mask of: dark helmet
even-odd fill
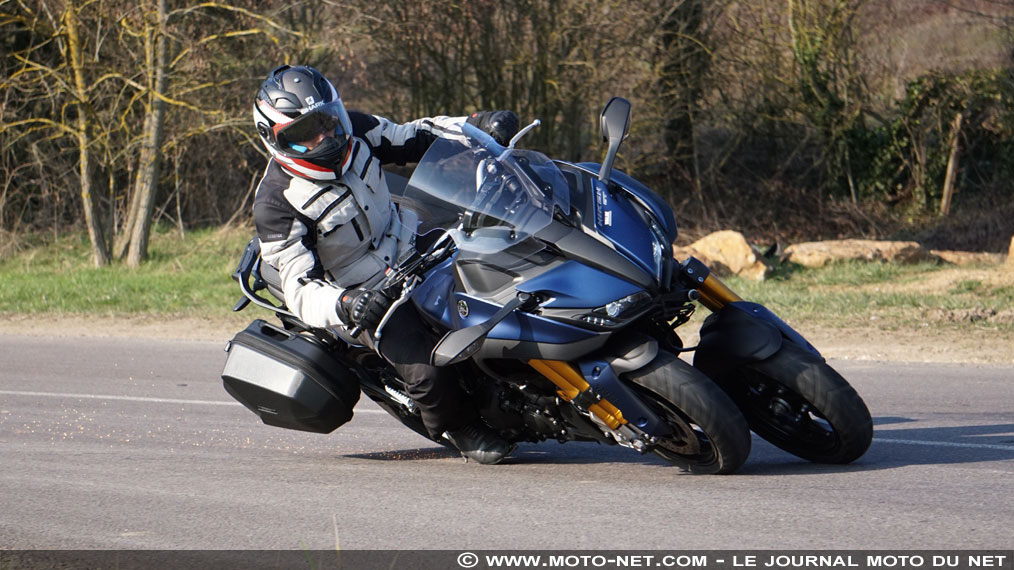
[[[258,133],[271,155],[285,168],[296,175],[313,180],[327,180],[340,178],[349,167],[352,130],[349,116],[335,87],[315,69],[310,67],[283,65],[273,70],[261,85],[253,109],[254,120]],[[320,139],[320,135],[326,135],[319,144],[311,149],[301,143]]]

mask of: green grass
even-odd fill
[[[27,314],[228,318],[241,293],[230,277],[253,230],[248,228],[227,230],[212,229],[188,232],[182,240],[175,231],[156,232],[152,237],[149,260],[139,269],[133,271],[119,262],[103,268],[93,268],[87,236],[80,234],[38,245],[0,261],[0,314]],[[881,328],[925,326],[927,322],[949,327],[987,327],[1014,330],[1010,319],[968,317],[1014,309],[1014,286],[997,286],[973,277],[952,282],[937,290],[922,291],[919,282],[948,267],[929,263],[911,265],[847,262],[814,269],[782,264],[766,282],[730,277],[725,281],[744,298],[765,305],[791,323],[805,322],[827,326],[851,327],[873,321]],[[708,311],[699,311],[701,319]]]
[[[248,229],[223,231],[211,229],[189,232],[182,240],[176,232],[157,232],[152,235],[149,250],[149,259],[140,269],[132,270],[119,261],[101,269],[93,266],[87,237],[83,235],[64,237],[43,246],[36,247],[0,261],[0,313],[90,314],[112,316],[143,315],[169,315],[203,317],[226,316],[241,293],[230,277],[252,232]]]
[[[948,289],[924,291],[915,287],[906,289],[906,285],[915,285],[934,274],[954,267],[934,263],[902,264],[851,262],[840,262],[816,269],[791,265],[779,267],[772,278],[762,282],[733,277],[727,278],[727,283],[744,298],[765,305],[789,321],[814,321],[824,325],[852,326],[859,322],[879,320],[882,327],[903,326],[917,326],[929,321],[940,322],[956,326],[962,325],[960,317],[950,320],[951,313],[970,312],[1009,311],[1014,308],[1014,286],[991,286],[975,279],[960,281]],[[980,320],[968,325],[1012,329],[1011,322]]]

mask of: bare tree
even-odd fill
[[[637,39],[653,27],[647,5],[610,0],[591,2],[575,0],[481,0],[465,3],[448,0],[437,0],[425,3],[369,3],[373,19],[361,20],[372,68],[379,76],[372,88],[381,109],[403,119],[438,113],[458,114],[479,109],[509,108],[519,113],[524,120],[542,119],[542,126],[531,135],[528,144],[550,149],[574,160],[584,158],[592,142],[597,113],[609,95],[636,96],[635,88],[648,65],[644,57],[632,68],[631,52],[643,53]]]
[[[18,62],[17,67],[0,85],[0,89],[7,90],[15,87],[35,93],[52,100],[53,106],[61,109],[61,114],[54,118],[37,116],[29,117],[0,124],[0,132],[15,131],[14,139],[20,139],[39,130],[49,131],[53,137],[69,137],[75,140],[78,156],[79,194],[85,221],[92,247],[93,260],[96,266],[107,265],[110,259],[109,250],[93,193],[95,164],[93,151],[97,146],[101,131],[95,123],[93,82],[86,65],[84,53],[85,43],[81,33],[80,8],[73,0],[67,0],[61,11],[54,14],[46,3],[41,3],[40,10],[34,10],[22,4],[15,7],[18,11],[0,14],[0,27],[18,31],[31,37],[30,43],[10,56]]]
[[[140,85],[138,94],[143,102],[144,127],[139,140],[140,154],[127,218],[115,248],[119,257],[126,251],[126,262],[129,267],[138,267],[146,257],[163,152],[166,142],[165,123],[171,107],[180,115],[196,117],[196,127],[189,132],[175,132],[175,144],[197,132],[237,126],[237,117],[230,116],[225,109],[207,105],[205,101],[195,100],[196,96],[217,83],[200,83],[186,73],[188,59],[209,45],[244,36],[265,36],[278,44],[277,34],[299,35],[289,31],[270,17],[232,4],[211,2],[170,11],[165,0],[154,0],[142,14],[139,29],[130,31],[130,36],[141,39],[145,59],[141,70],[144,83]],[[183,30],[205,11],[212,12],[220,17],[224,14],[228,23],[224,29],[204,29],[198,37],[188,37],[174,30]],[[130,24],[125,20],[120,20],[126,26]]]
[[[711,80],[710,71],[714,55],[711,34],[724,9],[724,2],[707,2],[703,0],[680,0],[675,2],[663,2],[658,11],[657,58],[653,91],[657,93],[661,107],[658,112],[668,153],[666,157],[669,171],[675,171],[676,178],[691,179],[696,200],[706,210],[702,179],[701,154],[697,139],[698,123],[702,123],[704,99]]]
[[[142,32],[146,54],[145,71],[147,95],[145,105],[145,115],[138,166],[128,219],[118,241],[117,256],[122,256],[124,247],[128,248],[126,262],[129,267],[139,267],[146,256],[154,206],[154,197],[158,181],[166,108],[165,100],[168,81],[168,36],[166,26],[167,15],[166,0],[157,0],[157,7],[153,18],[147,18]]]
[[[117,258],[127,254],[127,265],[137,267],[146,256],[164,151],[209,132],[237,129],[238,136],[251,140],[246,117],[221,104],[225,89],[248,78],[217,74],[212,60],[229,55],[227,50],[253,38],[266,38],[265,45],[277,47],[258,52],[276,54],[285,46],[284,38],[299,37],[262,13],[234,4],[212,1],[171,10],[167,0],[148,0],[144,2],[66,3],[56,13],[46,1],[10,4],[11,12],[0,12],[0,30],[17,35],[16,49],[4,56],[4,69],[9,71],[0,80],[5,93],[13,89],[37,101],[47,101],[57,112],[47,114],[40,104],[19,105],[17,118],[0,112],[0,133],[9,138],[6,149],[44,133],[48,140],[66,138],[76,142],[79,197],[97,266],[110,262],[109,236],[115,236],[113,252]],[[99,208],[102,196],[109,201],[110,214],[105,225]],[[122,225],[116,223],[119,203],[127,204]],[[165,127],[171,114],[178,119],[172,128]],[[115,193],[115,188],[132,188],[122,196]],[[106,192],[96,193],[103,180]]]

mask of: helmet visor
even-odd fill
[[[340,100],[323,105],[301,115],[292,121],[282,125],[276,125],[276,139],[280,146],[285,146],[304,151],[318,143],[322,135],[335,137],[342,144],[351,135],[351,126],[346,112]]]

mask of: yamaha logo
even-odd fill
[[[457,308],[459,315],[463,318],[467,317],[469,313],[469,309],[466,302],[463,300],[459,300],[457,304]]]

